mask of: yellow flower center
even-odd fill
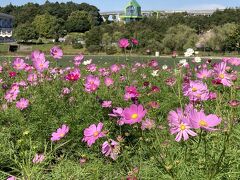
[[[60,137],[64,137],[64,133],[62,133],[61,132]]]
[[[131,118],[134,119],[138,118],[138,114],[134,113],[136,114],[132,114]]]
[[[43,66],[43,64],[38,65],[42,68]]]
[[[199,123],[199,125],[204,127],[208,126],[207,122],[204,120],[200,120]]]
[[[96,130],[93,134],[94,137],[97,137],[99,134],[98,130],[97,132]]]
[[[224,79],[225,75],[224,77],[224,74],[219,74],[219,78]]]
[[[197,90],[197,88],[193,87],[192,90],[194,92],[198,91]]]
[[[186,126],[184,124],[180,124],[180,130],[182,130],[182,131],[186,129]]]

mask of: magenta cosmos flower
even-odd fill
[[[21,70],[25,69],[26,64],[25,64],[24,60],[20,58],[16,58],[13,63],[13,68],[17,70]]]
[[[29,100],[24,98],[21,98],[20,100],[16,102],[16,107],[21,110],[26,109],[27,108],[29,104]]]
[[[146,109],[145,111],[142,105],[137,105],[133,104],[129,107],[124,109],[122,114],[123,118],[124,125],[125,124],[132,124],[141,122],[141,121],[147,112]]]
[[[88,92],[93,92],[97,90],[100,84],[100,81],[98,77],[96,76],[90,75],[88,76],[87,77],[85,83],[85,91]]]
[[[57,141],[61,139],[66,136],[66,135],[69,131],[69,127],[67,125],[63,124],[62,127],[57,129],[57,131],[52,133],[51,141]]]
[[[219,118],[215,115],[214,114],[206,115],[205,114],[203,111],[197,112],[199,111],[193,111],[190,113],[190,117],[189,117],[191,124],[193,128],[197,129],[201,128],[206,130],[208,131],[212,131],[216,129],[212,128],[220,124],[221,123],[221,119]]]
[[[134,38],[131,39],[132,44],[137,45],[139,44],[138,40]]]
[[[68,73],[65,77],[66,80],[71,81],[76,81],[81,77],[80,70],[78,69],[74,69],[74,70]]]
[[[111,139],[109,141],[105,141],[102,145],[102,152],[106,157],[109,156],[114,160],[116,160],[118,156],[118,155],[120,152],[120,147],[119,143]]]
[[[232,84],[232,82],[231,75],[226,72],[226,62],[222,62],[220,63],[215,65],[213,74],[214,74],[215,81],[225,86],[226,86],[230,87]]]
[[[124,48],[125,49],[130,45],[128,39],[124,38],[123,38],[119,40],[118,44],[120,48]]]
[[[50,53],[53,58],[57,59],[61,59],[63,55],[63,52],[61,48],[57,46],[55,46],[51,48]]]
[[[87,142],[87,144],[90,148],[92,145],[93,144],[94,144],[96,140],[100,138],[105,136],[105,134],[103,131],[102,133],[103,123],[100,122],[97,126],[94,124],[90,125],[89,127],[84,130],[84,138],[82,140],[83,142]]]

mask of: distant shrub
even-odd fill
[[[87,49],[90,53],[99,52],[101,50],[101,46],[97,45],[89,45],[91,46],[87,47]]]
[[[75,49],[82,49],[83,47],[84,46],[80,43],[76,43],[72,44],[72,47]]]
[[[115,46],[107,46],[106,49],[106,54],[110,55],[118,53],[117,52],[117,47]]]

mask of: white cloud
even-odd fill
[[[223,9],[227,8],[223,5],[219,4],[198,4],[200,5],[195,5],[185,6],[179,9],[186,10],[212,10],[219,9]]]

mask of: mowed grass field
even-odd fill
[[[166,57],[145,56],[130,56],[126,57],[123,55],[114,56],[108,55],[86,55],[84,60],[87,60],[92,59],[93,61],[93,63],[101,65],[106,64],[112,64],[116,63],[118,64],[125,63],[144,62],[148,62],[153,59],[159,60],[158,61],[160,66],[161,65],[165,65],[172,66],[176,64],[182,59],[186,59],[190,60],[193,58],[176,57],[178,58]],[[58,65],[65,67],[70,65],[71,67],[74,56],[72,55],[68,55],[63,57],[63,59],[59,60],[58,61]],[[0,54],[0,62],[5,60],[10,61],[14,60],[16,56],[1,56]],[[48,56],[47,55],[47,59],[51,61],[49,62],[53,62],[55,61],[52,57]],[[218,61],[222,58],[213,58],[213,61]],[[205,60],[210,58],[202,58],[202,60]]]

